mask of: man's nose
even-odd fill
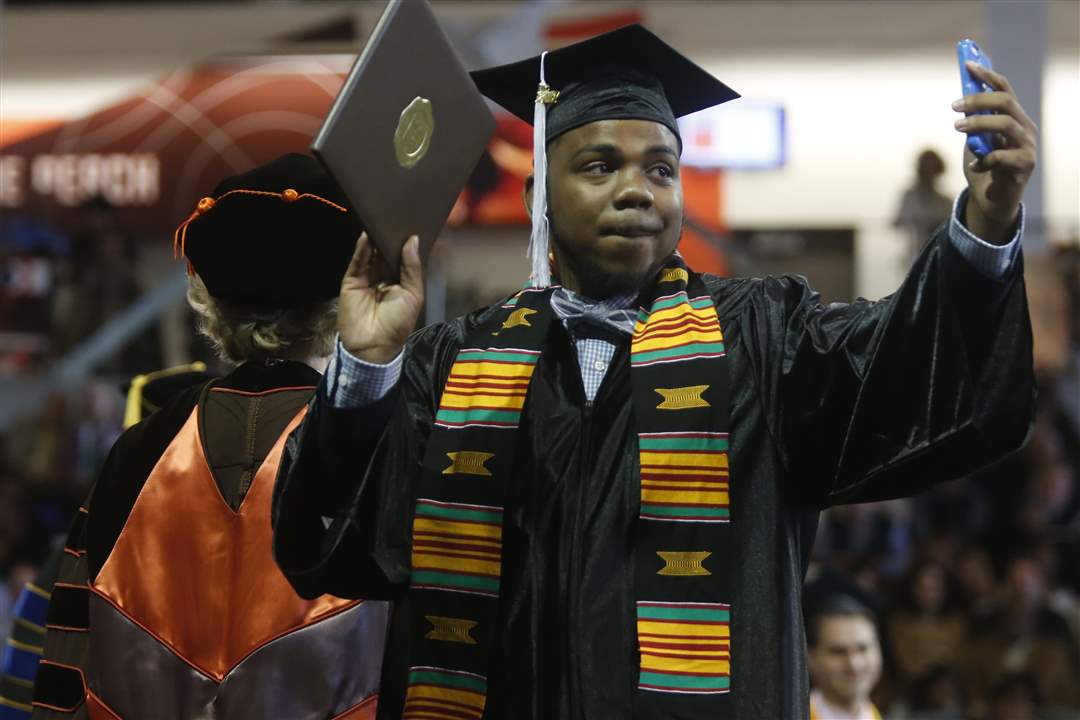
[[[654,202],[654,197],[648,185],[646,175],[636,168],[623,168],[618,174],[618,183],[614,199],[615,206],[619,209],[629,209],[633,208],[644,209],[651,207]]]

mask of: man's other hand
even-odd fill
[[[970,190],[964,221],[968,229],[979,238],[994,244],[1004,244],[1012,238],[1023,192],[1036,166],[1038,129],[1020,104],[1011,85],[1005,76],[969,61],[967,67],[970,73],[992,87],[993,91],[973,94],[956,101],[952,107],[960,112],[992,111],[991,115],[970,115],[955,122],[956,130],[966,133],[993,133],[995,150],[977,160],[965,143],[964,160],[965,174]]]

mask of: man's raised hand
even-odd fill
[[[410,237],[402,249],[400,280],[397,284],[389,284],[390,270],[365,233],[358,238],[354,254],[341,284],[338,313],[340,338],[345,349],[354,356],[371,363],[384,364],[392,360],[402,349],[419,316],[424,300],[423,274],[419,254],[419,241],[417,236]]]

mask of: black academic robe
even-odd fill
[[[883,500],[912,494],[985,465],[1022,446],[1032,422],[1034,398],[1030,327],[1020,266],[1001,282],[982,277],[956,253],[942,227],[897,293],[876,302],[825,305],[800,276],[742,279],[704,278],[715,303],[731,365],[731,516],[738,540],[737,563],[724,561],[725,549],[717,548],[712,570],[733,575],[732,620],[732,688],[715,717],[748,720],[807,717],[809,697],[800,593],[820,510],[832,504]],[[647,717],[635,700],[637,680],[633,540],[640,496],[637,437],[632,413],[627,338],[619,346],[594,403],[585,400],[573,344],[558,322],[552,322],[517,433],[516,475],[506,497],[501,600],[485,717],[512,720]],[[497,309],[498,304],[457,320],[424,328],[410,339],[397,391],[364,410],[334,409],[317,393],[304,422],[287,443],[274,499],[275,557],[298,591],[396,599],[385,661],[379,718],[399,718],[405,689],[410,526],[421,461],[442,388],[464,336]]]

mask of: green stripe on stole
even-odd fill
[[[677,709],[687,717],[726,718],[732,678],[730,629],[733,572],[711,572],[710,568],[735,567],[727,487],[728,451],[728,372],[722,335],[712,302],[699,277],[691,272],[688,283],[680,257],[673,256],[656,286],[638,317],[642,323],[631,342],[633,408],[643,466],[649,465],[650,489],[643,488],[641,511],[634,534],[635,589],[642,663],[636,702],[660,714]],[[404,717],[433,711],[431,685],[462,693],[452,711],[479,718],[482,714],[491,649],[496,640],[499,578],[488,574],[501,563],[501,535],[469,546],[469,521],[489,525],[502,514],[507,484],[515,479],[513,450],[521,412],[470,406],[469,396],[457,393],[454,407],[439,407],[424,457],[416,518],[451,522],[448,532],[424,535],[427,555],[448,549],[435,563],[412,570],[410,673]],[[553,316],[549,290],[526,289],[509,299],[466,336],[451,371],[458,388],[475,382],[490,388],[491,374],[474,381],[467,375],[485,362],[519,363],[514,376],[530,383]],[[659,329],[647,338],[649,315],[663,310],[663,329],[681,314],[693,312],[698,333],[706,322],[708,342],[682,342]],[[666,644],[679,644],[679,625],[723,637],[693,653],[665,651]],[[704,573],[660,572],[665,566],[659,554],[703,557]],[[459,635],[432,630],[435,622],[470,627],[469,643]],[[675,394],[663,410],[657,387]],[[647,492],[651,498],[677,497],[677,502],[645,502]]]

